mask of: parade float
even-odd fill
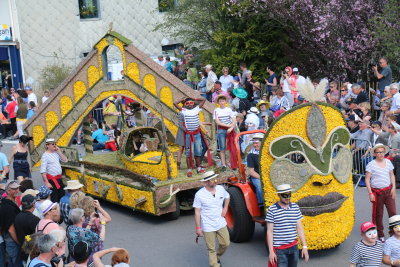
[[[308,248],[312,250],[328,249],[337,246],[346,240],[350,234],[354,224],[354,196],[352,178],[352,156],[349,145],[350,135],[345,124],[345,120],[340,111],[336,107],[319,101],[324,97],[327,81],[323,81],[315,88],[308,78],[306,84],[298,85],[299,93],[309,101],[284,113],[274,121],[265,136],[260,152],[260,170],[265,202],[264,211],[258,209],[254,190],[243,176],[239,182],[233,182],[228,190],[231,194],[231,206],[227,215],[228,227],[233,241],[242,242],[250,239],[254,231],[254,222],[265,224],[263,215],[269,207],[279,200],[276,187],[281,184],[290,184],[293,189],[291,201],[295,202],[299,205],[304,217],[303,222]]]

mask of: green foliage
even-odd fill
[[[176,1],[172,0],[158,0],[159,12],[164,12],[172,10],[174,7],[174,2]]]
[[[202,52],[202,62],[205,64],[212,64],[216,73],[221,74],[222,67],[226,66],[230,68],[230,73],[235,76],[239,69],[239,65],[242,61],[248,64],[248,69],[253,70],[253,77],[261,82],[266,76],[265,71],[266,65],[273,65],[277,71],[284,66],[287,59],[284,54],[284,50],[287,46],[288,38],[284,30],[275,21],[267,20],[256,14],[253,15],[251,19],[243,18],[236,15],[232,15],[235,11],[232,7],[228,10],[225,0],[183,0],[172,10],[165,14],[165,22],[156,26],[155,30],[161,30],[167,35],[184,41],[185,45],[198,47]]]
[[[45,67],[40,71],[41,75],[40,83],[43,90],[46,90],[50,88],[55,88],[63,82],[67,77],[71,71],[71,67],[66,65],[63,63],[54,63],[56,64],[52,64]]]
[[[383,9],[382,13],[379,14],[371,20],[371,29],[373,33],[374,38],[377,40],[378,44],[376,52],[377,56],[385,56],[388,60],[393,72],[393,80],[400,80],[400,20],[399,22],[400,6],[398,0],[388,0]]]

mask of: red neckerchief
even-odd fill
[[[226,136],[226,147],[229,152],[230,152],[230,156],[231,168],[234,169],[238,168],[237,150],[236,148],[235,141],[236,133],[233,129],[229,134],[227,131]],[[220,126],[218,126],[219,129],[223,129],[227,130],[228,128]]]

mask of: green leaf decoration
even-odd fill
[[[114,185],[117,195],[119,201],[122,202],[124,198],[122,189],[116,184],[114,184]]]
[[[278,138],[271,143],[270,150],[271,155],[277,158],[283,158],[291,154],[295,153],[299,153],[303,155],[308,163],[317,171],[321,174],[327,175],[331,172],[331,168],[332,152],[336,146],[345,146],[349,143],[350,139],[350,135],[348,131],[345,127],[341,126],[336,128],[331,132],[326,141],[322,146],[316,148],[309,145],[307,141],[302,138],[298,136],[293,135],[289,135]]]
[[[107,194],[108,194],[109,190],[111,187],[110,185],[106,185],[103,183],[101,183],[101,186],[100,193],[103,198],[106,198]]]
[[[321,147],[326,137],[326,121],[321,109],[318,107],[320,106],[313,104],[308,114],[306,127],[307,131],[307,135],[311,142],[314,147],[317,148]]]
[[[351,151],[347,148],[342,147],[340,150],[334,158],[333,157],[332,168],[333,174],[338,181],[343,184],[347,182],[349,180],[351,173],[353,160],[352,159],[352,155]]]

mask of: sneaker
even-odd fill
[[[187,173],[187,177],[192,177],[192,174],[193,176],[192,170],[188,170]]]
[[[204,169],[200,167],[198,168],[197,169],[197,173],[205,173],[205,169]]]

